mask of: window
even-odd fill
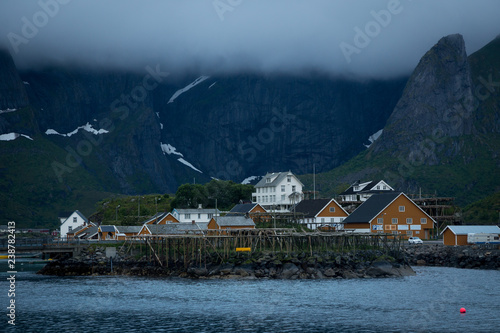
[[[208,215],[208,219],[212,219],[213,215],[214,214],[210,213]]]
[[[190,214],[185,214],[185,219],[190,219]]]
[[[391,220],[392,224],[398,224],[398,219],[396,218],[392,218]]]
[[[408,230],[407,232],[406,230],[406,234],[409,236],[412,236],[413,235],[413,231],[412,230]]]
[[[68,232],[71,232],[72,230],[72,226],[68,226]]]
[[[201,219],[201,215],[202,214],[198,213],[198,219]]]
[[[285,192],[285,185],[281,185],[281,192]]]
[[[260,196],[256,197],[258,198],[257,201],[260,202],[261,202],[261,197]]]
[[[331,212],[335,212],[335,207],[330,207],[329,210]]]
[[[321,218],[321,222],[324,223],[325,221],[325,219],[323,218]]]
[[[406,218],[406,223],[408,224],[412,224],[413,223],[412,218]]]
[[[285,195],[282,195],[281,198],[282,201],[285,201]]]
[[[416,231],[415,234],[420,234],[420,231]]]
[[[292,185],[292,192],[295,192],[296,190],[296,186],[294,185]]]
[[[387,188],[384,184],[383,189],[384,190],[388,189]]]
[[[380,190],[380,186],[378,184],[377,186],[377,190]]]
[[[77,221],[77,217],[73,217],[73,223],[76,223]]]
[[[291,175],[287,176],[287,182],[291,182],[291,176],[289,176]]]
[[[383,224],[383,218],[377,218],[377,224]]]
[[[271,178],[266,178],[266,183],[271,183]]]
[[[399,212],[405,212],[405,206],[399,206]]]
[[[420,221],[421,224],[427,224],[427,219],[425,218],[421,218]]]
[[[393,236],[394,235],[397,235],[398,233],[398,231],[392,231]]]

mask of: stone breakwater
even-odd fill
[[[500,251],[499,247],[469,246],[445,246],[441,244],[425,245],[414,245],[406,247],[404,254],[410,265],[429,266],[439,266],[472,269],[489,269],[496,270],[500,269]]]
[[[149,261],[144,258],[133,260],[128,257],[118,257],[113,260],[112,271],[110,261],[102,255],[102,251],[98,251],[91,256],[84,254],[80,257],[50,262],[38,274],[66,276],[105,275],[118,275],[176,277],[199,279],[229,279],[233,278],[256,279],[321,279],[334,278],[341,279],[364,278],[399,277],[416,274],[404,259],[398,259],[376,250],[361,250],[354,253],[292,253],[288,254],[276,253],[234,254],[223,262],[215,255],[205,261],[194,263],[186,263],[180,260],[161,265],[153,261]]]

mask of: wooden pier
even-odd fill
[[[390,234],[365,234],[321,232],[311,233],[300,233],[283,229],[240,229],[238,230],[224,230],[224,234],[216,235],[146,235],[128,237],[121,250],[127,253],[132,249],[139,250],[139,253],[146,255],[149,261],[153,261],[162,266],[168,267],[169,264],[182,262],[186,266],[195,263],[203,264],[215,260],[222,263],[237,255],[250,257],[253,253],[280,253],[284,255],[295,253],[304,253],[311,256],[320,253],[334,253],[355,252],[359,250],[380,250],[386,253],[396,254],[400,253],[402,242],[400,237]],[[247,253],[237,251],[243,248]]]

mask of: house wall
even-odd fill
[[[370,227],[369,223],[349,223],[344,225],[344,229],[367,229],[367,231]]]
[[[145,226],[144,226],[139,233],[139,235],[149,235],[151,234]]]
[[[289,197],[293,192],[291,187],[295,186],[295,192],[302,193],[302,185],[294,175],[291,175],[290,181],[289,183],[287,177],[285,177],[277,184],[267,186],[257,187],[256,192],[252,193],[252,201],[264,206],[277,205],[291,205],[292,203]],[[281,187],[283,184],[285,187],[285,191],[282,192]],[[283,201],[282,195],[286,195]],[[294,203],[298,203],[299,201]]]
[[[179,219],[178,221],[173,215],[169,214],[168,214],[160,220],[157,224],[177,223],[179,223]]]
[[[455,235],[448,227],[443,233],[443,244],[446,245],[452,246],[457,245],[467,245],[467,235]]]
[[[433,227],[433,220],[425,214],[419,207],[406,197],[402,194],[370,222],[370,231],[374,233],[380,232],[385,233],[396,233],[404,236],[404,238],[414,237],[418,237],[422,239],[426,239],[430,238]],[[377,218],[383,218],[383,224],[377,224]],[[427,218],[427,224],[421,224],[421,218]],[[399,206],[405,206],[404,212],[399,212]],[[392,218],[398,218],[397,224],[392,224]],[[412,218],[412,223],[408,224],[406,221],[407,218]],[[382,225],[382,231],[380,229]]]
[[[60,227],[60,235],[61,239],[66,239],[66,236],[69,230],[70,225],[71,226],[73,230],[80,226],[84,224],[85,222],[80,216],[77,212],[73,212],[65,221]],[[76,217],[76,222],[72,222],[74,217]]]

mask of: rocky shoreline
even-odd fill
[[[410,265],[450,267],[472,269],[481,269],[500,270],[500,248],[492,246],[445,246],[441,244],[426,245],[412,245],[405,248],[404,254]]]
[[[176,261],[171,261],[166,265],[161,266],[153,261],[149,261],[144,258],[137,260],[119,256],[113,260],[112,271],[110,260],[103,255],[103,251],[97,251],[93,256],[83,253],[81,257],[54,261],[47,264],[38,274],[64,276],[111,275],[147,276],[164,277],[176,277],[198,279],[229,279],[233,278],[244,279],[326,279],[331,278],[342,279],[365,278],[400,277],[416,274],[404,259],[396,259],[380,251],[372,250],[367,250],[354,253],[294,253],[288,254],[278,253],[234,254],[223,262],[216,256],[211,257],[207,262],[187,263],[180,260]]]
[[[112,275],[175,277],[198,279],[229,279],[233,278],[248,279],[324,279],[333,278],[340,279],[398,277],[416,275],[411,266],[435,266],[474,269],[500,270],[500,249],[475,246],[466,246],[452,247],[439,244],[426,245],[408,246],[391,256],[377,250],[362,250],[346,253],[330,252],[314,253],[274,253],[234,254],[223,261],[215,254],[200,262],[169,261],[162,266],[153,260],[144,257],[140,258],[119,254],[113,259],[113,263],[104,255],[105,247],[99,247],[90,252],[84,250],[79,257],[51,261],[37,274],[65,276]]]

